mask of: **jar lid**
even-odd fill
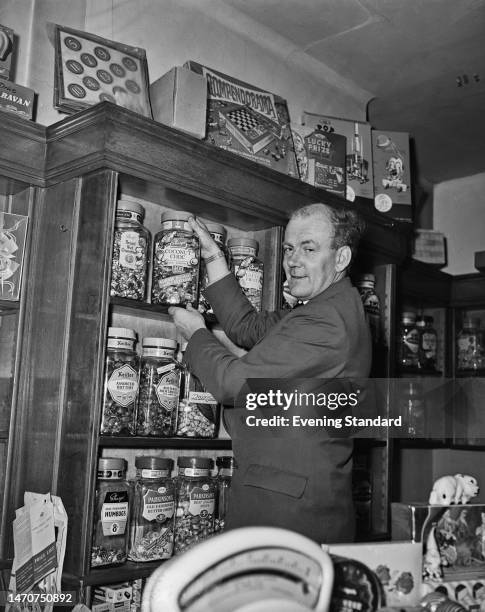
[[[177,460],[177,465],[182,468],[205,469],[212,469],[213,465],[213,460],[209,458],[196,456],[180,456]]]
[[[209,222],[205,224],[209,232],[210,233],[216,233],[224,235],[228,234],[227,233],[226,228],[221,224]]]
[[[118,201],[117,206],[117,211],[128,211],[138,213],[145,217],[145,208],[140,204],[136,201],[128,197],[124,197]]]
[[[232,456],[220,456],[216,458],[216,466],[220,468],[227,469],[233,469],[234,467],[234,457]]]
[[[361,283],[364,282],[370,282],[375,283],[375,275],[370,273],[364,273],[366,274],[362,274],[357,277],[357,282]]]
[[[416,325],[419,326],[424,326],[426,323],[426,318],[424,315],[420,315],[416,317]]]
[[[122,471],[126,471],[127,467],[127,462],[124,458],[105,457],[101,457],[98,462],[98,469],[101,471],[111,470]]]
[[[258,241],[252,238],[246,237],[235,237],[228,240],[227,244],[229,248],[241,246],[249,247],[257,250],[259,246]]]
[[[192,213],[185,211],[170,210],[162,213],[161,216],[161,222],[172,221],[187,221],[189,218],[194,216]]]
[[[136,340],[136,333],[133,329],[114,327],[108,327],[108,336],[112,338],[123,338],[132,340]]]
[[[413,321],[413,323],[416,319],[416,314],[415,312],[407,311],[402,313],[402,319],[405,320]]]
[[[173,460],[169,458],[164,458],[156,456],[137,456],[135,459],[135,466],[137,469],[158,470],[172,470],[173,464]]]
[[[177,342],[173,339],[157,337],[145,337],[142,341],[142,347],[145,348],[151,347],[154,348],[167,348],[175,350],[177,347]]]

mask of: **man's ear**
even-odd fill
[[[345,245],[337,249],[336,258],[336,271],[341,272],[345,270],[349,265],[351,261],[352,255],[351,250],[349,246]]]

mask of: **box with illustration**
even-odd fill
[[[0,299],[15,301],[19,299],[27,229],[28,217],[21,215],[0,211]]]
[[[485,504],[461,504],[441,506],[422,503],[392,503],[392,538],[400,540],[406,538],[423,544],[424,573],[430,578],[443,578],[447,580],[474,579],[485,576]]]
[[[207,78],[207,110],[206,141],[218,147],[294,177],[299,178],[286,101],[279,96],[193,61],[187,61],[185,67]]]
[[[386,130],[372,130],[372,150],[374,185],[374,203],[377,210],[397,220],[411,222],[413,217],[411,185],[409,134],[402,132],[394,132]]]
[[[339,163],[334,166],[342,166],[346,184],[343,191],[349,201],[353,201],[356,197],[373,198],[373,186],[371,136],[371,128],[368,123],[306,112],[302,116],[301,126],[292,124],[298,160],[302,179],[312,183],[309,169],[315,156],[312,150],[311,141],[317,135],[324,136],[331,141],[341,140],[344,150],[343,155],[339,152]]]

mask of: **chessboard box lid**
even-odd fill
[[[234,84],[263,93],[269,94],[273,96],[276,102],[286,104],[286,100],[279,95],[247,82],[222,72],[221,71],[199,63],[193,60],[187,60],[184,64],[185,67],[197,73],[204,75],[207,70]]]

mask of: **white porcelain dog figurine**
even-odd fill
[[[478,482],[473,476],[457,474],[453,476],[451,475],[444,476],[436,480],[429,497],[429,504],[434,505],[467,504],[469,500],[477,495],[479,491]]]

